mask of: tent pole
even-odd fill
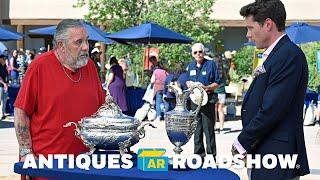
[[[143,67],[142,67],[142,73],[141,73],[141,82],[144,82],[144,66],[145,66],[144,59],[143,59],[143,64],[142,64]],[[143,52],[144,53],[144,52]],[[144,55],[145,55],[145,54]]]

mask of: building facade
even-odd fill
[[[77,0],[0,0],[0,24],[11,28],[26,35],[22,41],[15,41],[3,42],[10,48],[38,49],[39,47],[49,43],[50,39],[43,36],[30,35],[27,30],[49,25],[55,25],[62,19],[70,18],[83,19],[84,15],[88,13],[88,6],[84,6],[80,8],[76,8],[72,7],[77,3]],[[239,9],[243,6],[255,0],[216,0],[213,9],[213,13],[211,14],[211,18],[217,20],[224,30],[218,34],[216,39],[222,42],[223,46],[223,50],[236,50],[242,47],[243,43],[247,42],[246,36],[246,29],[243,22],[243,18],[239,14]],[[301,21],[316,25],[320,25],[320,12],[318,9],[320,6],[320,1],[310,0],[282,0],[286,7],[287,13],[287,25],[290,25],[291,23]],[[213,47],[216,42],[209,46]]]
[[[80,8],[76,8],[72,7],[77,3],[77,0],[0,0],[0,25],[6,26],[26,35],[23,40],[19,41],[14,41],[4,42],[10,49],[17,48],[31,49],[35,48],[37,50],[42,46],[49,43],[50,37],[31,35],[27,32],[31,29],[37,28],[50,25],[56,25],[62,19],[72,18],[77,19],[83,19],[84,15],[88,13],[88,7],[86,6]]]

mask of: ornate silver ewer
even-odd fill
[[[113,150],[120,150],[121,155],[122,154],[129,150],[127,149],[141,140],[140,139],[144,138],[145,134],[144,126],[148,125],[155,128],[152,124],[148,123],[141,125],[141,121],[129,116],[124,115],[119,107],[113,100],[113,99],[108,92],[104,103],[98,110],[98,111],[89,117],[85,117],[81,119],[78,123],[70,122],[64,125],[64,127],[68,127],[72,125],[72,124],[76,126],[75,131],[75,135],[83,141],[83,142],[90,150],[89,154],[92,154],[96,149]]]
[[[183,94],[181,90],[182,89],[178,89],[171,85],[167,86],[175,93],[176,97],[176,104],[175,108],[171,111],[165,113],[165,117],[166,131],[170,141],[175,146],[174,151],[177,154],[179,154],[184,150],[180,147],[187,143],[193,134],[197,126],[198,122],[196,118],[199,111],[201,107],[201,103],[203,99],[204,89],[197,85],[192,87]],[[188,111],[186,107],[186,103],[189,96],[196,88],[200,90],[201,94],[199,101],[198,106],[195,111]]]

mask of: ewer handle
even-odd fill
[[[202,105],[203,98],[204,94],[204,89],[199,85],[195,85],[191,87],[190,90],[188,90],[184,96],[184,105],[186,109],[186,103],[188,102],[186,102],[188,98],[193,91],[195,89],[199,89],[201,93],[201,96],[198,107],[193,111],[191,109],[190,111],[193,115],[194,113],[196,117],[198,113],[199,112]]]

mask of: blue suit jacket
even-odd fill
[[[266,154],[298,154],[297,168],[293,169],[280,169],[279,161],[275,169],[268,170],[263,168],[259,169],[253,169],[251,176],[252,180],[269,179],[279,180],[304,175],[309,173],[309,169],[306,152],[303,128],[303,107],[305,94],[308,81],[308,69],[305,56],[301,49],[291,42],[286,34],[279,41],[263,64],[266,72],[255,77],[244,99],[241,112],[243,129],[238,137],[240,144],[246,149],[249,154],[261,154],[261,157]]]

